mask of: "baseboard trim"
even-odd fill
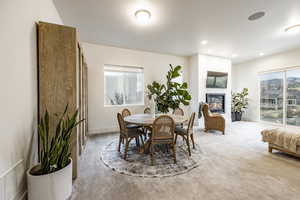
[[[89,130],[88,135],[94,135],[103,134],[115,132],[117,132],[120,130],[116,127],[114,127],[110,128],[96,129]]]
[[[23,159],[22,159],[17,162],[11,167],[3,173],[0,175],[0,179],[6,178],[4,177],[6,176],[12,171],[19,165],[23,162]]]
[[[20,200],[25,199],[27,191],[26,190],[26,170],[24,165],[24,161],[25,160],[21,159],[3,173],[0,176],[0,193],[0,200]],[[23,174],[21,179],[17,179],[17,174],[19,174],[19,172]],[[7,188],[8,188],[11,187],[15,189],[9,191]]]

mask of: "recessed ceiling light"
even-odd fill
[[[261,11],[259,12],[254,13],[248,17],[249,22],[250,21],[254,21],[259,19],[265,16],[265,12]]]
[[[209,42],[205,40],[201,41],[202,46],[203,45],[205,45]]]
[[[232,58],[235,58],[239,56],[236,54],[232,54]]]
[[[285,31],[286,32],[290,32],[288,33],[292,32],[294,33],[295,32],[300,32],[300,24],[296,24],[298,25],[294,25],[286,28]]]
[[[138,21],[139,22],[143,24],[147,24],[150,20],[151,18],[151,14],[148,10],[140,9],[142,10],[138,10],[135,12],[135,16]]]
[[[264,56],[266,54],[263,53],[259,53],[259,56]]]

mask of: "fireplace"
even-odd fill
[[[206,102],[209,106],[210,111],[213,113],[225,113],[225,94],[217,94],[207,93],[206,96]]]

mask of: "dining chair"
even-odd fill
[[[144,126],[143,125],[142,130],[144,132],[145,140],[147,138],[147,134],[150,130],[151,133],[151,126]],[[148,107],[147,106],[144,110],[144,114],[151,114],[151,109]]]
[[[131,111],[130,113],[129,109],[125,108],[124,110],[123,108],[121,115],[122,113],[123,118],[131,115]]]
[[[121,113],[122,113],[122,117],[124,118],[131,115],[131,113],[129,109],[125,108],[126,109],[123,109]],[[134,124],[127,123],[125,122],[127,128],[129,129],[133,128],[132,129],[140,128],[142,127]]]
[[[195,145],[193,131],[194,122],[195,116],[195,112],[193,112],[189,120],[188,124],[187,129],[182,128],[177,126],[175,129],[175,143],[176,145],[178,135],[180,135],[186,143],[187,144],[189,156],[191,156],[190,142],[190,138],[191,139],[193,146],[194,150],[195,149]]]
[[[175,124],[173,118],[167,115],[161,115],[161,116],[155,119],[153,123],[152,129],[152,133],[150,141],[150,149],[151,163],[153,166],[154,160],[154,146],[158,144],[164,144],[168,147],[167,148],[171,147],[173,152],[174,162],[175,164],[176,162],[176,149],[174,139],[174,134]]]
[[[175,108],[177,109],[174,109],[173,114],[176,115],[184,116],[184,112],[183,109],[179,108]],[[183,123],[182,123],[179,125],[176,126],[181,126],[179,127],[183,128]]]
[[[118,147],[118,151],[120,152],[121,145],[122,141],[126,140],[125,141],[125,147],[124,160],[126,160],[128,151],[129,144],[133,138],[134,139],[136,140],[136,145],[139,146],[139,136],[141,139],[142,144],[144,147],[144,143],[142,137],[143,132],[141,131],[137,128],[130,128],[130,129],[126,127],[126,124],[123,117],[119,112],[117,115],[117,117],[120,130],[119,142]]]
[[[144,110],[144,114],[151,114],[151,109],[148,107],[147,106]]]

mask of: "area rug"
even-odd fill
[[[124,154],[124,147],[123,145],[120,152],[117,151],[117,146],[118,142],[116,138],[114,141],[109,143],[103,150],[101,153],[101,159],[106,166],[119,173],[133,176],[144,177],[166,177],[173,176],[181,174],[186,173],[200,165],[200,161],[204,159],[204,154],[201,149],[197,143],[195,149],[191,148],[192,154],[191,158],[188,155],[187,150],[187,146],[183,142],[179,142],[176,146],[176,154],[177,162],[175,165],[173,158],[171,150],[167,151],[162,148],[157,149],[154,155],[154,165],[151,165],[151,159],[149,154],[140,153],[134,142],[131,143],[129,147],[127,159],[126,162],[123,158]]]

